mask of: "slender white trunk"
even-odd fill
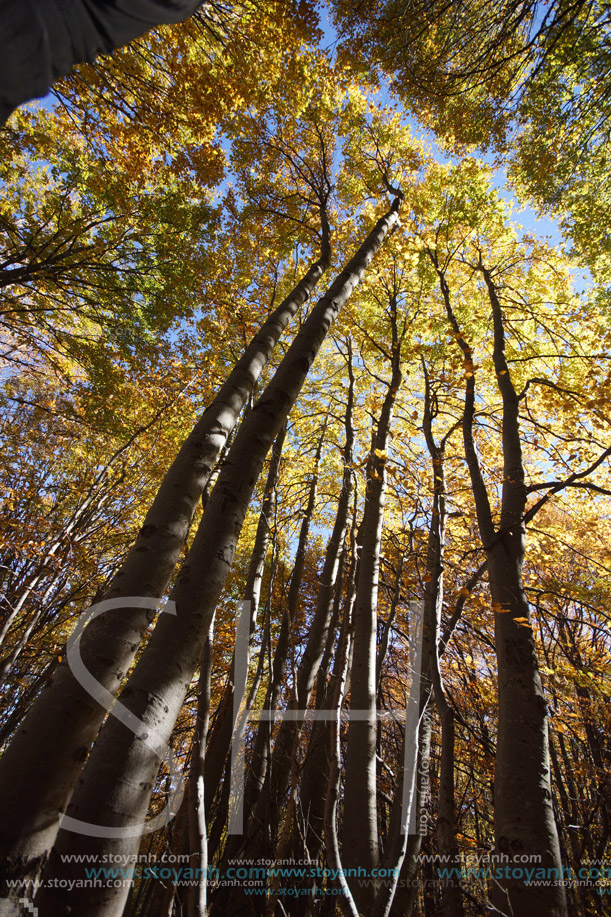
[[[386,450],[394,405],[401,382],[400,351],[396,321],[396,296],[392,301],[392,373],[378,422],[369,459],[363,519],[359,531],[359,560],[354,618],[354,636],[350,694],[351,709],[359,712],[350,722],[346,752],[343,827],[343,859],[347,867],[369,871],[368,881],[361,883],[356,878],[350,884],[358,909],[364,913],[370,913],[376,896],[372,873],[379,863],[377,812],[376,748],[377,742],[377,674],[376,670],[377,606],[379,571],[384,505]]]

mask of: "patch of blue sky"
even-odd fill
[[[52,92],[48,92],[45,96],[33,100],[25,104],[23,107],[34,109],[42,109],[49,112],[53,111],[57,104],[57,100],[55,96]]]

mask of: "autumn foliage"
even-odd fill
[[[0,474],[1,806],[0,849],[5,896],[16,895],[13,880],[42,880],[35,899],[41,914],[152,915],[381,915],[606,914],[611,833],[610,668],[611,327],[608,288],[606,96],[596,86],[607,53],[596,30],[608,29],[603,8],[555,3],[542,23],[532,2],[522,17],[489,18],[489,3],[428,4],[428,27],[418,2],[354,3],[209,2],[187,23],[161,29],[57,82],[50,102],[19,109],[2,130],[0,209]],[[70,636],[85,609],[113,597],[115,610],[90,625],[82,650],[98,681],[146,726],[139,733],[73,683]],[[123,886],[77,887],[85,867],[69,858],[85,851],[93,864],[141,862]],[[529,884],[522,875],[493,876],[498,863],[569,871],[575,881]],[[523,215],[518,200],[556,217],[565,241],[552,241]],[[177,615],[129,607],[126,583],[139,583],[139,596],[176,601]],[[62,829],[61,814],[120,830],[107,837]],[[235,832],[235,752],[243,750],[242,828]],[[238,865],[268,864],[252,885],[225,881]],[[158,831],[134,829],[175,803],[182,773],[184,794]],[[282,877],[266,867],[279,861],[293,864]],[[564,146],[551,143],[559,124],[568,135]]]

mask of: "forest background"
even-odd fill
[[[609,461],[609,9],[604,3],[455,2],[206,2],[190,21],[161,29],[59,81],[46,101],[19,109],[2,129],[0,236],[2,503],[0,515],[3,700],[0,711],[4,895],[34,899],[42,914],[438,914],[606,914],[610,902]],[[86,627],[77,650],[101,687],[122,702],[112,707],[75,677],[74,628],[91,605],[107,598],[116,604]],[[244,738],[244,827],[232,834],[232,753]],[[405,775],[412,774],[416,828],[406,832]],[[89,864],[119,863],[119,875],[91,875],[73,856],[85,854]],[[112,826],[110,835],[59,827],[62,811],[76,824]],[[231,885],[237,863],[266,869]],[[168,594],[178,614],[151,611]],[[129,596],[149,598],[148,610],[129,607]],[[146,813],[159,819],[139,844]],[[291,710],[281,722],[260,712]],[[282,877],[268,866],[292,863]],[[340,718],[341,707],[368,715]]]

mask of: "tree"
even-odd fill
[[[329,228],[326,211],[330,189],[322,137],[316,134],[315,163],[305,177],[321,225],[320,255],[263,325],[184,443],[162,482],[130,554],[105,591],[105,598],[146,595],[162,597],[184,546],[197,504],[220,452],[286,324],[310,294],[330,261]],[[10,803],[12,829],[5,833],[3,844],[5,862],[27,866],[45,857],[58,828],[58,815],[67,803],[89,746],[105,714],[104,706],[92,707],[88,693],[76,681],[67,660],[55,673],[53,683],[35,704],[1,764],[3,779],[11,782],[14,788]],[[94,620],[83,639],[82,654],[94,676],[108,691],[116,690],[130,665],[150,618],[145,611],[128,608]],[[43,735],[55,736],[55,759],[41,762],[35,750]],[[44,823],[39,832],[33,813],[45,811]],[[67,705],[72,712],[66,721]]]
[[[158,768],[158,751],[162,730],[171,731],[202,649],[215,606],[229,569],[246,510],[265,456],[297,396],[310,366],[336,313],[357,283],[397,217],[400,202],[397,197],[388,213],[379,220],[359,250],[314,309],[282,361],[272,381],[242,425],[223,467],[199,529],[172,594],[172,599],[181,610],[181,616],[170,620],[174,627],[165,624],[170,618],[162,616],[148,645],[122,695],[132,713],[144,724],[150,719],[150,727],[159,738],[154,746],[145,745],[121,724],[117,729],[112,718],[95,744],[96,750],[86,764],[80,786],[68,810],[70,817],[89,824],[106,824],[117,817],[110,810],[102,811],[99,807],[102,780],[110,787],[122,783],[127,793],[118,816],[121,824],[130,825],[146,814],[153,777]],[[73,839],[68,831],[55,843],[47,875],[63,874],[68,864],[64,851],[71,847]],[[88,907],[106,908],[109,914],[116,910],[115,901],[123,896],[122,890],[103,889],[100,896],[87,894]],[[132,799],[128,798],[133,789],[134,760],[118,751],[127,740],[140,764],[142,778]],[[110,766],[130,760],[130,766],[123,777],[120,766],[115,776]],[[164,702],[159,706],[159,687],[168,677]],[[127,851],[134,842],[122,840],[116,848]],[[55,907],[58,903],[51,891]],[[100,903],[91,905],[95,897]]]
[[[339,63],[320,50],[310,5],[244,4],[157,34],[57,85],[55,111],[18,112],[5,132],[5,328],[20,345],[2,380],[0,418],[6,497],[0,505],[3,659],[7,689],[0,706],[1,772],[11,783],[3,818],[12,896],[22,896],[44,869],[37,907],[139,917],[148,913],[317,917],[441,913],[474,916],[488,909],[563,912],[562,888],[545,870],[581,869],[584,857],[603,860],[610,837],[606,788],[609,641],[606,602],[609,430],[608,310],[604,290],[572,293],[576,261],[531,233],[520,238],[490,169],[468,156],[444,165],[414,139],[401,107],[385,106],[344,48]],[[511,105],[552,104],[549,64],[572,35],[584,50],[589,12],[554,4],[544,21],[534,7],[434,6],[406,49],[394,24],[388,40],[396,59],[430,75],[408,92],[432,123],[479,132],[486,109],[506,101],[493,126],[497,149],[508,151]],[[87,667],[120,701],[111,707],[88,695],[63,658],[81,612],[111,589],[123,607],[85,627],[80,646]],[[133,865],[132,881],[84,883],[83,855]],[[566,890],[567,909],[581,917],[604,910],[599,878]],[[133,588],[153,602],[168,593],[179,613],[154,616],[126,607]],[[244,832],[235,835],[235,751],[244,750]],[[532,884],[514,856],[543,856],[544,883]],[[346,13],[358,24],[391,8],[366,3]],[[312,309],[306,305],[329,268],[337,279]],[[79,823],[110,825],[115,837],[83,827]],[[380,198],[389,193],[395,201],[380,221]],[[179,770],[188,777],[179,803]],[[255,885],[239,879],[252,868]]]
[[[590,216],[596,210],[602,227],[609,221],[608,121],[609,117],[608,52],[609,19],[603,3],[557,1],[546,5],[535,0],[503,6],[477,0],[459,4],[423,3],[418,0],[388,0],[381,4],[367,1],[356,6],[337,0],[332,5],[343,35],[347,35],[347,54],[378,63],[406,104],[451,149],[465,144],[495,150],[510,163],[510,174],[519,193],[534,201],[539,210],[553,213],[590,268],[605,282],[608,253],[606,239]]]

